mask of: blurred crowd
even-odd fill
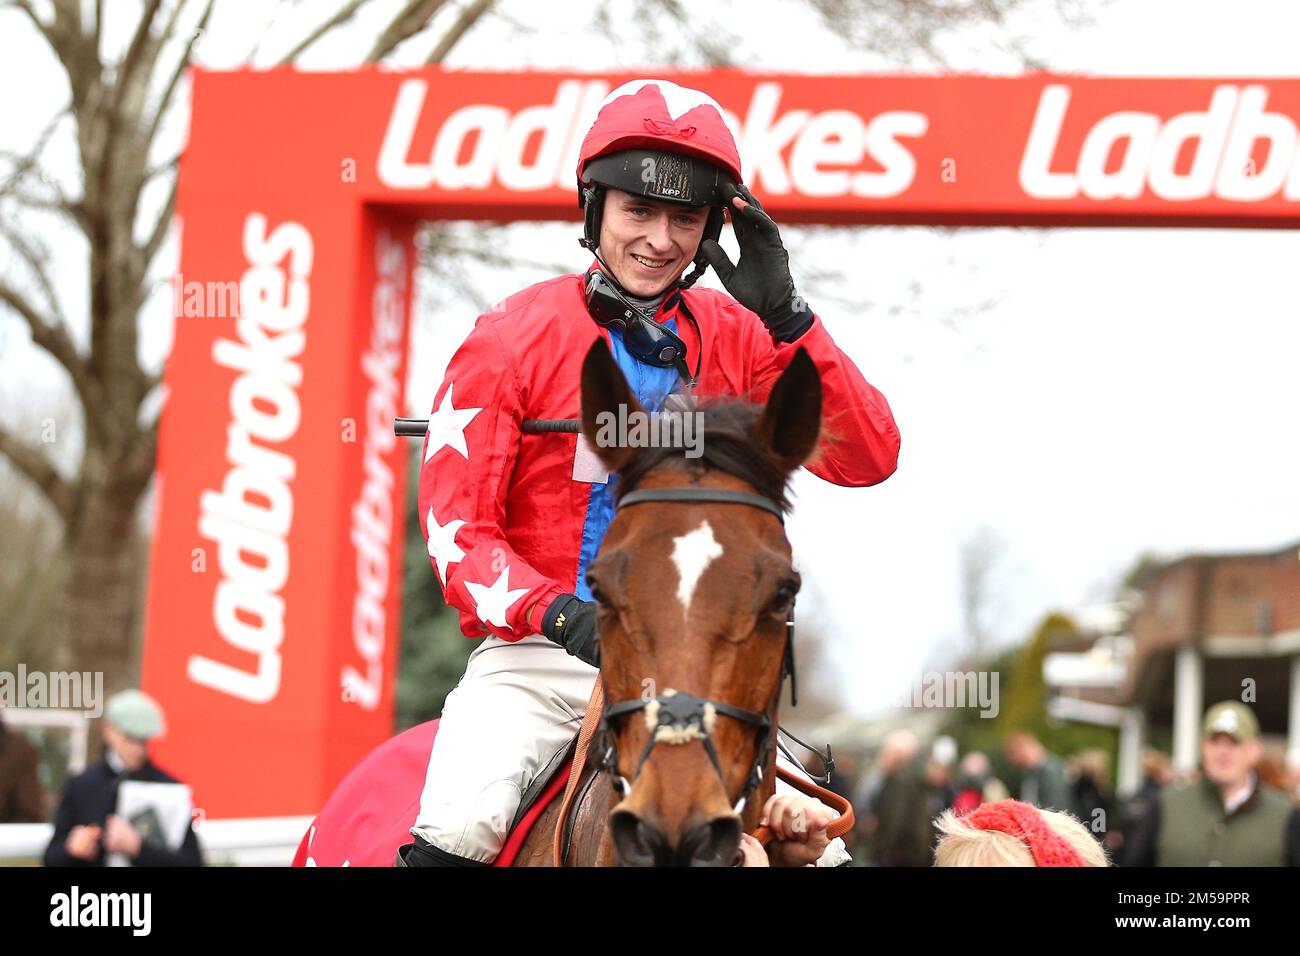
[[[1118,800],[1111,785],[1109,753],[1086,749],[1064,757],[1051,752],[1032,732],[1021,730],[1006,735],[995,754],[974,750],[961,755],[952,737],[940,737],[924,747],[913,732],[898,729],[885,737],[871,764],[860,769],[851,758],[841,757],[830,786],[853,803],[858,826],[848,839],[856,862],[878,867],[981,866],[1300,866],[1300,769],[1265,751],[1254,712],[1244,703],[1226,700],[1207,709],[1202,724],[1199,767],[1191,774],[1177,775],[1167,754],[1149,749],[1143,756],[1141,784],[1133,794]],[[46,865],[103,865],[112,855],[128,865],[201,865],[200,849],[192,827],[186,826],[179,846],[167,847],[140,818],[126,819],[118,811],[117,792],[123,781],[178,783],[149,759],[148,742],[163,733],[164,717],[156,702],[136,689],[114,696],[105,709],[102,758],[67,783],[53,813],[54,831],[44,857]],[[49,816],[38,773],[38,754],[30,743],[0,720],[0,823],[43,822]],[[994,766],[1000,766],[1015,790],[1000,778]]]
[[[1287,767],[1278,755],[1265,753],[1255,715],[1247,705],[1228,700],[1210,707],[1203,718],[1199,767],[1191,774],[1175,775],[1169,756],[1155,749],[1144,752],[1140,788],[1124,799],[1117,798],[1111,783],[1109,754],[1103,750],[1085,750],[1066,756],[1051,753],[1033,733],[1023,730],[1007,734],[995,755],[976,750],[961,754],[952,738],[938,737],[926,748],[910,730],[897,730],[887,735],[869,766],[859,769],[852,760],[841,760],[830,785],[853,803],[857,824],[851,848],[858,863],[885,867],[934,865],[940,840],[971,832],[959,824],[980,807],[1021,804],[1047,811],[1041,819],[1070,838],[1086,832],[1110,864],[1122,866],[1300,866],[1300,767]],[[995,758],[1014,782],[1014,792],[995,772]]]

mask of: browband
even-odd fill
[[[766,497],[751,493],[712,488],[669,488],[635,490],[618,498],[617,507],[621,508],[635,504],[662,501],[741,504],[759,508],[773,514],[784,524],[784,514],[778,505]]]

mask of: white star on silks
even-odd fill
[[[453,385],[449,383],[441,404],[430,418],[428,425],[428,438],[423,462],[428,462],[439,449],[448,446],[458,452],[468,461],[469,455],[464,436],[464,429],[483,408],[468,408],[456,409],[452,402],[452,393]]]
[[[432,508],[430,508],[427,517],[428,539],[428,553],[433,559],[444,589],[446,585],[447,569],[451,563],[457,562],[465,557],[465,552],[456,544],[455,537],[457,532],[466,522],[462,520],[451,520],[445,525],[439,525],[434,517]]]
[[[510,590],[508,577],[510,568],[508,564],[490,588],[477,583],[465,582],[465,586],[474,600],[476,612],[479,620],[492,625],[509,628],[506,619],[506,613],[529,589],[525,588]]]

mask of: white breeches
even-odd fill
[[[579,730],[598,672],[539,634],[511,643],[492,635],[484,639],[470,656],[464,676],[447,698],[430,758],[419,813],[411,833],[456,856],[484,862],[495,860],[503,845],[524,791]],[[817,865],[833,867],[850,859],[841,840],[835,839]],[[777,760],[790,771],[801,773],[780,752]],[[794,793],[793,789],[778,778],[777,793]]]

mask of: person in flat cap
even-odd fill
[[[158,704],[141,690],[129,689],[112,696],[105,706],[103,733],[104,759],[68,781],[55,816],[53,837],[44,855],[45,866],[103,866],[108,854],[120,854],[132,866],[201,866],[202,858],[196,834],[188,824],[180,849],[172,850],[162,842],[141,833],[132,823],[117,815],[119,785],[125,780],[174,784],[180,781],[149,760],[148,742],[166,732],[164,714]]]
[[[1263,751],[1258,720],[1248,705],[1231,699],[1211,706],[1204,716],[1201,744],[1201,778],[1184,784],[1165,787],[1125,848],[1123,865],[1172,867],[1187,866],[1300,866],[1300,811],[1284,794],[1260,782],[1257,770]]]

